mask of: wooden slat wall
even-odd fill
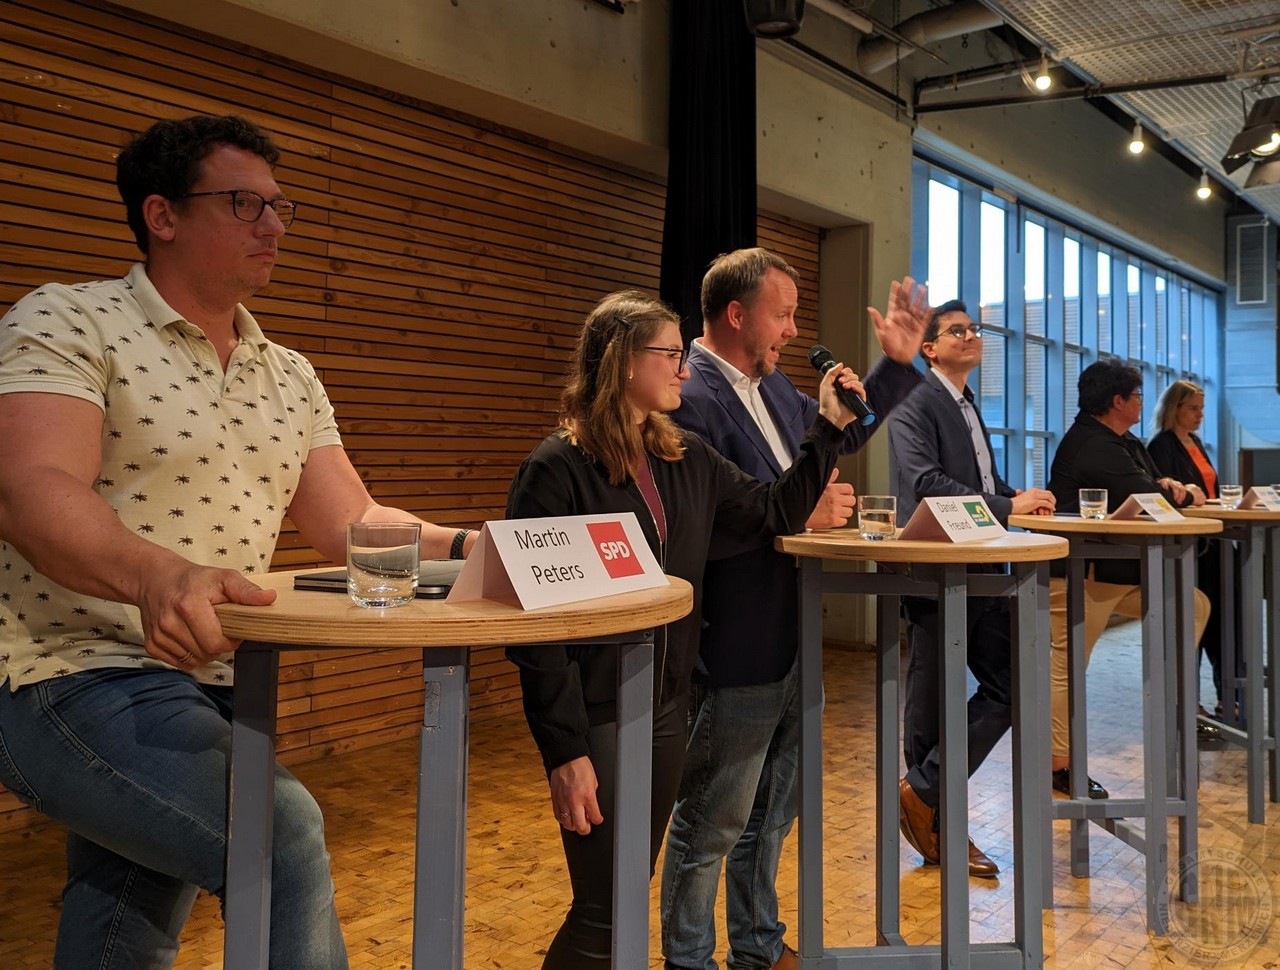
[[[45,282],[119,277],[137,257],[114,186],[114,155],[129,135],[159,117],[238,111],[269,128],[285,152],[276,179],[302,206],[284,241],[274,281],[250,306],[269,335],[309,356],[329,390],[350,455],[376,499],[446,525],[471,526],[502,515],[508,483],[518,462],[552,426],[565,362],[580,321],[599,296],[625,286],[657,291],[664,190],[660,179],[547,142],[98,2],[0,0],[0,307]],[[284,760],[298,761],[414,734],[421,713],[420,656],[415,650],[286,654],[281,673],[280,746]],[[779,216],[760,213],[760,243],[782,253],[802,273],[800,333],[783,364],[794,377],[813,382],[803,351],[816,337],[818,230]],[[519,701],[514,669],[494,649],[474,656],[472,698],[476,717]],[[273,565],[292,568],[321,561],[286,521]],[[25,822],[14,797],[0,790],[0,829]]]

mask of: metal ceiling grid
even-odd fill
[[[1274,0],[983,0],[1028,37],[1045,45],[1054,57],[1104,85],[1218,74],[1274,66],[1280,76],[1280,44],[1246,45],[1246,38],[1228,36],[1255,27],[1280,24],[1280,5]],[[1129,94],[1112,99],[1150,120],[1198,163],[1225,179],[1219,161],[1243,122],[1242,93],[1255,82],[1243,79],[1213,84]],[[1280,185],[1244,192],[1251,202],[1280,221]],[[1249,170],[1245,167],[1230,178],[1241,187]],[[1264,93],[1280,93],[1280,88],[1270,88]]]

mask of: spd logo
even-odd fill
[[[586,525],[594,546],[607,572],[613,580],[643,574],[643,568],[633,553],[630,543],[620,521],[590,523]]]

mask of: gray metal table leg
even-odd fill
[[[881,596],[875,599],[877,612],[876,779],[876,925],[877,943],[884,945],[902,943],[900,920],[899,794],[897,786],[900,744],[899,717],[899,691],[901,675],[901,651],[899,637],[900,598],[896,596]]]
[[[278,652],[269,645],[245,642],[237,652],[228,807],[224,955],[223,970],[266,970],[268,963],[272,874],[273,813]]]
[[[1165,697],[1166,767],[1166,794],[1173,799],[1180,786],[1180,735],[1178,729],[1178,706],[1182,688],[1182,666],[1178,663],[1183,634],[1192,628],[1184,624],[1178,596],[1179,586],[1175,562],[1166,557],[1163,568],[1164,577],[1165,657],[1168,687]]]
[[[799,560],[798,579],[800,593],[799,618],[800,705],[799,755],[798,920],[798,950],[803,962],[820,959],[824,952],[823,923],[823,863],[822,748],[822,561],[806,557]]]
[[[968,869],[967,777],[968,773],[966,671],[967,667],[966,570],[964,566],[948,564],[936,567],[939,580],[939,647],[941,651],[940,732],[940,753],[942,769],[940,813],[941,903],[941,965],[952,970],[967,970],[970,964]]]
[[[1141,546],[1141,558],[1143,683],[1145,823],[1145,869],[1148,930],[1159,935],[1167,934],[1168,890],[1166,877],[1168,863],[1166,761],[1166,720],[1165,699],[1166,685],[1164,621],[1164,577],[1162,544],[1157,540],[1144,540]]]
[[[1267,585],[1267,639],[1266,676],[1268,712],[1263,733],[1273,741],[1268,754],[1270,773],[1270,788],[1269,797],[1272,802],[1280,802],[1280,698],[1278,666],[1280,666],[1280,525],[1268,528],[1266,567],[1269,577]]]
[[[1199,769],[1196,731],[1198,700],[1198,646],[1195,635],[1194,615],[1196,564],[1196,540],[1184,539],[1181,544],[1175,571],[1177,584],[1175,588],[1178,603],[1174,660],[1178,674],[1177,722],[1171,725],[1170,742],[1180,745],[1178,785],[1172,796],[1183,800],[1184,811],[1177,819],[1180,853],[1183,860],[1194,859],[1198,852],[1198,799]],[[1179,865],[1179,899],[1192,904],[1198,901],[1198,868]]]
[[[463,965],[466,821],[469,723],[469,650],[459,647],[423,650],[424,709],[419,751],[412,966],[417,970],[439,967],[461,970]]]
[[[1073,799],[1087,799],[1088,760],[1085,637],[1085,599],[1084,584],[1086,561],[1073,556],[1067,562],[1067,624],[1069,679],[1068,689],[1071,793]],[[1070,871],[1074,877],[1087,877],[1089,873],[1089,842],[1088,821],[1074,817],[1070,822]]]
[[[1235,601],[1234,543],[1225,537],[1217,541],[1220,567],[1220,579],[1219,600],[1212,608],[1219,611],[1220,655],[1223,713],[1223,721],[1234,728],[1242,728],[1241,717],[1243,713],[1242,680],[1237,676],[1238,660],[1236,653],[1236,613],[1233,605]]]
[[[1014,915],[1015,943],[1024,955],[1028,967],[1041,967],[1043,955],[1043,925],[1039,901],[1042,897],[1041,854],[1034,846],[1042,835],[1045,800],[1045,779],[1037,736],[1039,702],[1037,692],[1039,658],[1048,648],[1041,639],[1036,607],[1042,598],[1047,609],[1047,570],[1038,569],[1035,563],[1018,563],[1014,567],[1018,590],[1010,609],[1011,622],[1013,703],[1012,746],[1012,773],[1014,820],[1015,911]]]
[[[1048,590],[1050,579],[1048,563],[1039,563],[1038,576],[1040,602],[1037,617],[1039,650],[1036,659],[1036,697],[1039,703],[1038,730],[1038,749],[1041,762],[1038,775],[1041,787],[1042,809],[1041,831],[1042,909],[1052,909],[1054,904],[1053,863],[1053,798],[1050,773],[1052,753],[1051,726],[1051,630],[1049,616]]]
[[[617,752],[615,768],[615,820],[612,966],[618,970],[643,970],[648,967],[650,851],[653,721],[653,635],[644,639],[619,645],[617,704]]]
[[[1246,666],[1243,707],[1246,720],[1247,760],[1247,816],[1251,823],[1265,822],[1263,741],[1267,733],[1263,707],[1264,666],[1261,621],[1263,612],[1262,566],[1265,543],[1263,528],[1246,526],[1244,539],[1241,543],[1241,572],[1240,579],[1242,603],[1240,639]],[[1230,612],[1234,594],[1221,605],[1225,612]]]

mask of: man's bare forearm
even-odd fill
[[[36,468],[17,476],[7,476],[0,483],[0,533],[41,574],[75,592],[117,602],[137,604],[144,575],[186,562],[180,556],[132,533],[98,494],[70,473],[56,468]]]

